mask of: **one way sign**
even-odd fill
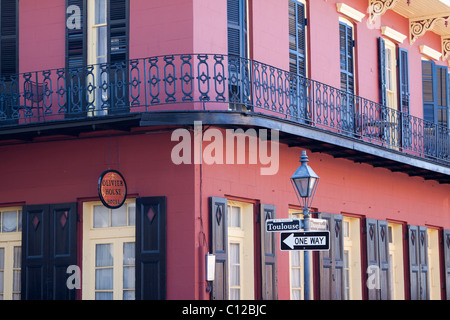
[[[329,250],[329,231],[307,231],[303,232],[299,232],[289,233],[290,232],[281,233],[281,251],[305,250],[325,251]]]

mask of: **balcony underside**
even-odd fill
[[[399,172],[412,176],[422,177],[427,180],[434,180],[444,184],[450,183],[450,169],[447,165],[438,163],[435,159],[429,159],[371,143],[355,137],[348,136],[318,127],[260,113],[221,111],[161,111],[157,112],[133,113],[121,115],[57,121],[0,128],[0,139],[5,145],[14,142],[30,142],[45,138],[57,137],[61,138],[78,138],[86,134],[112,130],[117,132],[136,133],[146,132],[155,128],[168,126],[173,128],[187,126],[192,127],[195,121],[202,121],[202,126],[209,125],[227,128],[262,128],[279,130],[279,141],[291,147],[300,147],[315,152],[325,153],[337,158],[342,158],[358,163],[364,163],[372,166],[385,168],[393,172]]]

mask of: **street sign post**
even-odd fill
[[[299,250],[306,251],[325,251],[329,250],[330,246],[329,235],[330,235],[329,231],[306,231],[302,232],[281,232],[281,239],[280,243],[282,251],[295,251]]]
[[[270,232],[293,231],[302,229],[301,228],[301,223],[300,219],[267,219],[266,222],[266,232]]]

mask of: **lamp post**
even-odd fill
[[[310,224],[309,222],[310,216],[309,217],[311,205],[318,185],[319,178],[315,172],[307,165],[308,159],[306,151],[302,151],[300,160],[301,164],[294,173],[290,179],[303,210],[304,220],[304,231],[309,231]],[[305,249],[304,254],[304,300],[310,300],[310,270],[309,266],[310,256],[309,251]]]

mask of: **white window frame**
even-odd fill
[[[135,242],[135,225],[120,226],[114,227],[111,226],[94,228],[94,206],[103,204],[99,201],[87,202],[83,203],[83,256],[82,263],[83,267],[82,284],[82,300],[95,300],[95,294],[96,290],[95,285],[95,256],[97,244],[113,244],[113,300],[123,300],[123,292],[127,290],[123,288],[123,244],[129,242]],[[135,199],[127,199],[124,204],[129,208],[135,207]],[[127,209],[127,217],[130,215]]]
[[[0,271],[3,272],[3,287],[0,294],[0,300],[20,300],[21,289],[20,286],[20,274],[19,277],[18,290],[14,290],[14,271],[21,273],[21,253],[19,257],[19,266],[14,266],[14,248],[17,247],[21,248],[22,231],[19,227],[21,224],[22,207],[5,207],[0,209],[0,248],[4,249],[4,263],[3,267]],[[18,217],[16,231],[8,232],[2,232],[2,214],[9,211],[16,211]]]

